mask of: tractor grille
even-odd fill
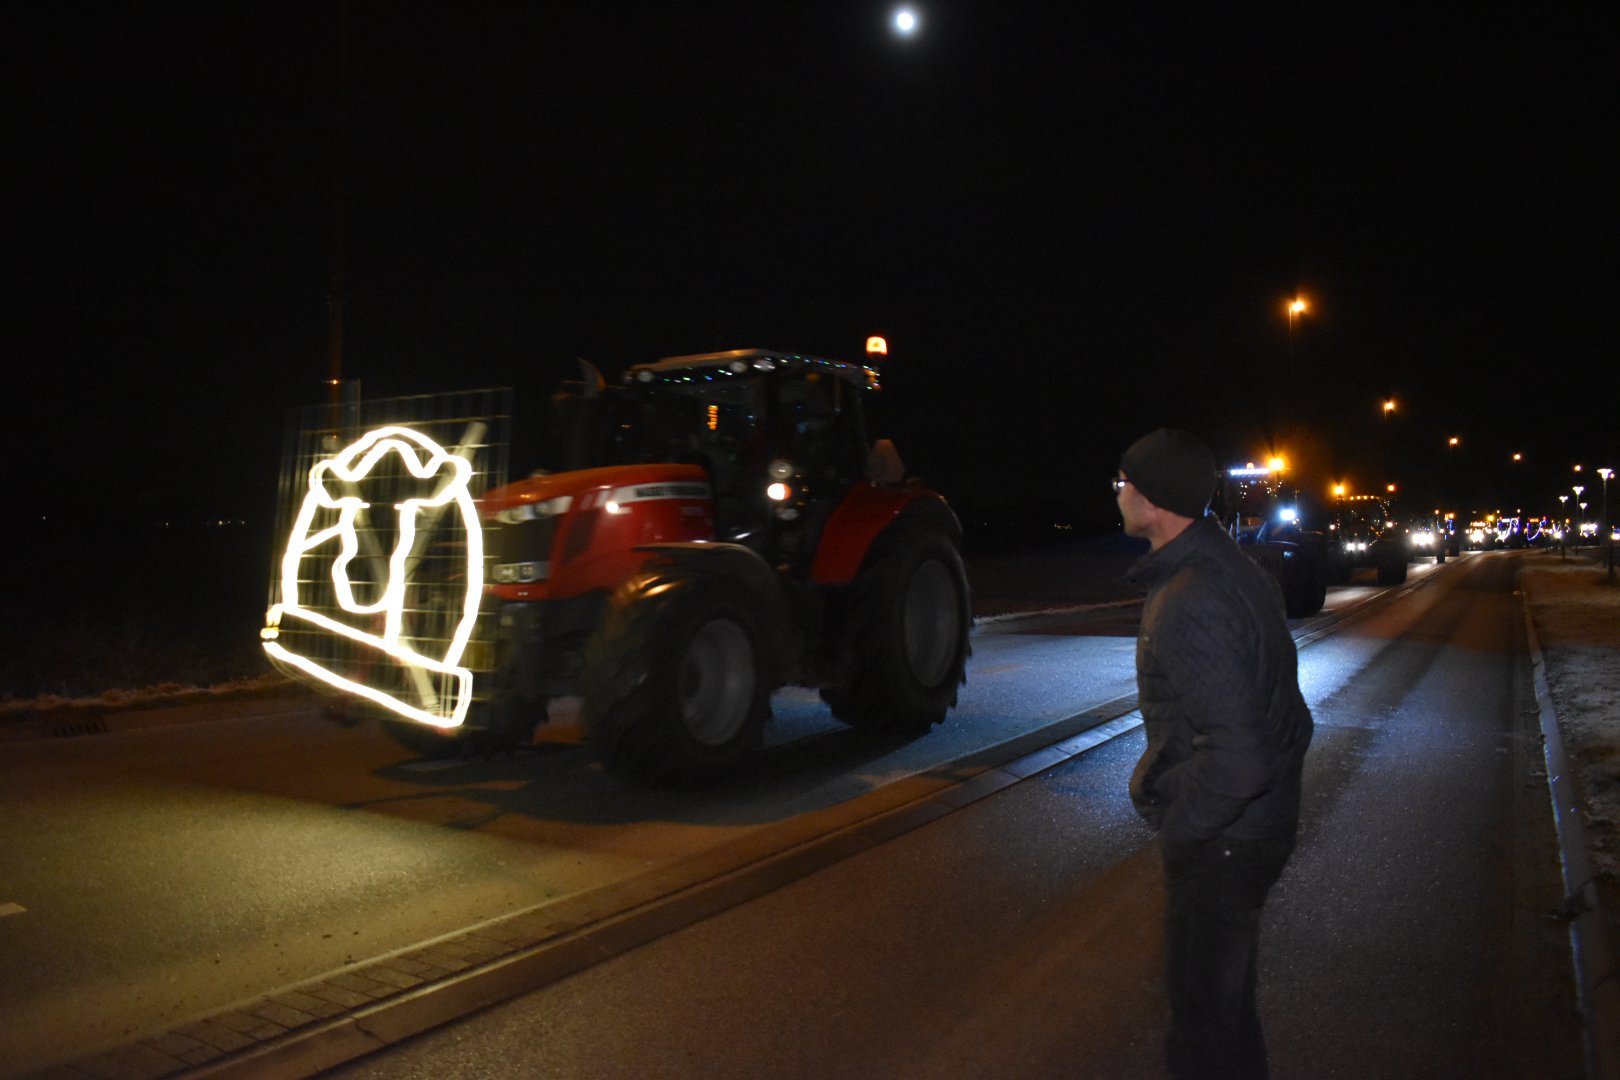
[[[500,584],[522,584],[544,581],[550,576],[552,550],[563,514],[501,526],[495,534],[491,545],[494,581]]]

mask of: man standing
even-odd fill
[[[1213,454],[1200,439],[1184,431],[1162,428],[1136,441],[1124,454],[1114,484],[1126,534],[1148,539],[1151,549],[1132,573],[1146,593],[1137,646],[1139,700],[1148,743],[1130,781],[1130,795],[1139,813],[1159,830],[1167,890],[1165,933],[1167,991],[1172,1014],[1167,1046],[1170,1071],[1175,1078],[1265,1078],[1268,1066],[1255,999],[1260,915],[1266,897],[1293,850],[1299,815],[1302,764],[1314,725],[1297,683],[1297,659],[1277,581],[1246,556],[1206,510],[1217,480]]]

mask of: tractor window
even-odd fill
[[[640,399],[633,419],[625,425],[617,458],[625,462],[694,461],[709,459],[734,463],[743,448],[760,442],[764,405],[757,379],[725,379],[659,383],[657,392]]]
[[[859,407],[859,390],[844,379],[808,370],[802,376],[783,379],[778,386],[777,403],[783,436],[780,452],[785,457],[802,463],[812,472],[822,474],[823,479],[856,477],[864,472],[866,451]]]
[[[1226,521],[1240,537],[1251,536],[1264,525],[1271,510],[1275,496],[1271,486],[1265,482],[1244,478],[1231,478],[1226,482],[1223,494],[1226,513]]]

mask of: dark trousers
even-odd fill
[[[1293,835],[1263,840],[1216,840],[1197,846],[1162,845],[1167,886],[1166,933],[1166,981],[1172,1016],[1167,1045],[1169,1069],[1175,1080],[1264,1080],[1269,1072],[1255,997],[1260,920],[1265,897],[1280,875],[1294,846]]]

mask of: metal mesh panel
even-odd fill
[[[412,708],[443,721],[488,691],[488,679],[467,678],[494,668],[488,621],[478,612],[493,550],[477,523],[474,500],[507,482],[512,391],[506,388],[374,400],[296,409],[289,417],[282,463],[275,554],[269,586],[271,659],[282,671],[325,689],[350,690],[406,716]],[[381,429],[407,429],[385,437]]]

